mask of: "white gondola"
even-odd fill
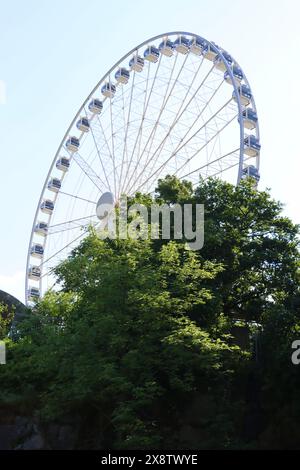
[[[130,72],[125,68],[119,68],[115,74],[115,78],[118,83],[127,84],[129,80],[130,76]]]
[[[41,259],[43,257],[44,253],[44,249],[42,245],[37,243],[35,243],[31,246],[31,250],[30,252],[31,256],[37,258]]]
[[[223,51],[222,50],[222,54],[226,62],[226,63],[225,63],[220,55],[217,55],[217,56],[214,62],[216,68],[221,71],[225,72],[227,69],[226,64],[231,67],[233,63],[233,59],[232,58],[227,52]]]
[[[40,280],[41,276],[41,271],[40,267],[36,266],[30,266],[29,269],[28,274],[28,278],[32,280],[36,280],[36,281]]]
[[[130,70],[133,70],[137,72],[142,72],[142,71],[144,67],[144,59],[141,57],[137,55],[135,55],[130,59],[129,64]]]
[[[204,57],[209,60],[211,61],[215,61],[215,60],[218,55],[218,51],[214,49],[219,47],[214,44],[212,43],[213,44],[208,44],[204,47],[203,52]]]
[[[256,157],[259,155],[261,148],[261,146],[258,139],[253,135],[248,135],[244,140],[244,153],[250,157]]]
[[[238,85],[240,85],[244,77],[242,70],[238,67],[234,66],[232,68],[232,72],[234,77],[235,83]],[[225,81],[229,84],[232,84],[232,80],[230,75],[228,71],[226,71],[224,75],[224,77]]]
[[[73,153],[77,151],[78,150],[80,146],[80,142],[78,138],[73,136],[71,138],[70,136],[66,143],[66,147],[69,151]]]
[[[189,43],[189,46],[190,52],[196,55],[200,56],[207,43],[206,42],[205,40],[199,37],[194,37],[196,38],[191,39]]]
[[[185,54],[186,54],[189,52],[190,46],[190,41],[184,36],[179,36],[175,41],[174,43],[174,47],[178,53]]]
[[[52,213],[54,209],[54,205],[53,201],[49,200],[44,200],[41,204],[40,208],[42,212],[48,214],[52,214]]]
[[[159,46],[159,50],[161,53],[162,54],[168,57],[170,57],[173,55],[174,51],[174,46],[173,42],[168,39],[164,39],[164,40]]]
[[[92,100],[91,100],[88,106],[89,111],[94,114],[101,114],[103,107],[103,102],[98,99],[94,99]]]
[[[89,120],[85,117],[83,117],[78,120],[80,121],[77,121],[76,125],[79,130],[85,133],[89,132],[90,128]]]
[[[255,129],[257,127],[258,119],[257,113],[252,109],[250,108],[246,108],[243,112],[243,120],[244,128],[251,130]]]
[[[153,63],[155,63],[158,61],[160,53],[158,49],[154,46],[149,46],[144,52],[144,56],[145,60],[147,60]]]
[[[245,85],[241,85],[243,86],[238,87],[238,91],[242,105],[244,106],[248,106],[251,102],[252,98],[252,93],[249,87]],[[233,100],[236,101],[237,101],[237,97],[234,91],[233,94]]]
[[[61,188],[61,181],[57,178],[52,178],[48,183],[48,189],[53,192],[58,193]]]
[[[242,179],[253,178],[256,182],[258,184],[260,180],[260,175],[258,169],[253,165],[249,165],[251,166],[246,166],[243,170]]]
[[[69,159],[65,157],[61,157],[56,163],[56,168],[61,171],[66,172],[67,172],[70,166],[70,161]]]
[[[30,301],[34,301],[39,299],[40,297],[40,290],[37,288],[33,287],[29,287],[27,294],[28,296],[28,300]]]
[[[116,92],[116,86],[110,82],[106,82],[102,87],[101,89],[101,93],[106,97],[109,98],[113,98]]]
[[[48,224],[44,222],[38,222],[35,227],[34,230],[35,233],[42,236],[47,236],[48,232]]]

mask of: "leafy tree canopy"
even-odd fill
[[[223,448],[277,446],[289,438],[289,431],[278,438],[272,416],[289,396],[290,401],[284,425],[289,430],[293,410],[300,414],[295,395],[286,382],[291,379],[293,387],[300,385],[298,376],[290,361],[290,340],[300,331],[299,310],[299,270],[298,227],[282,215],[282,205],[271,198],[269,192],[257,192],[249,182],[244,182],[237,188],[218,180],[203,181],[194,192],[190,184],[168,177],[158,182],[155,200],[166,204],[200,203],[205,205],[205,246],[200,252],[189,251],[182,241],[118,240],[100,240],[93,230],[56,270],[59,292],[49,292],[34,308],[31,315],[19,325],[17,340],[9,341],[8,364],[0,369],[0,407],[14,407],[38,413],[45,422],[74,418],[82,431],[79,446],[87,448],[181,448],[187,445],[197,448]],[[239,345],[232,331],[240,326],[250,332],[250,347]],[[151,205],[152,196],[138,194],[134,200]],[[193,440],[186,441],[187,427],[193,427]],[[273,396],[270,391],[278,382],[283,389]],[[291,446],[300,446],[300,434],[295,434]],[[197,425],[190,407],[196,406]],[[277,422],[283,422],[282,416],[277,412]],[[283,375],[279,370],[286,364]]]

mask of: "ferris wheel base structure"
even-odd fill
[[[25,296],[27,305],[34,302],[55,284],[54,268],[67,257],[85,235],[88,227],[100,225],[97,212],[101,195],[111,193],[117,202],[123,194],[131,196],[138,192],[153,193],[158,179],[170,174],[198,185],[200,178],[219,177],[237,185],[243,179],[250,177],[256,186],[260,178],[260,137],[257,111],[253,94],[245,74],[238,62],[224,49],[196,34],[176,31],[151,38],[133,49],[120,59],[100,80],[81,106],[62,139],[51,165],[39,199],[30,237],[26,268]]]

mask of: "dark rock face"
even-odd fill
[[[8,307],[9,311],[14,310],[15,312],[14,319],[13,323],[16,323],[23,320],[22,319],[26,316],[26,306],[21,302],[17,299],[11,295],[1,290],[0,291],[0,303],[5,305]]]
[[[64,450],[87,449],[99,449],[106,448],[106,438],[107,431],[103,432],[104,427],[98,419],[94,420],[92,415],[64,417],[60,421],[44,424],[33,411],[32,416],[21,416],[22,411],[0,409],[0,450]],[[196,449],[213,448],[212,433],[211,427],[214,423],[218,412],[218,404],[208,391],[193,394],[188,402],[177,413],[177,439],[181,448]],[[167,433],[165,437],[167,447],[169,437]]]
[[[63,425],[54,425],[49,426],[46,431],[47,441],[48,444],[51,449],[60,450],[71,450],[75,448],[77,440],[78,434],[77,428],[67,424]]]
[[[43,438],[40,434],[34,434],[23,443],[16,447],[15,449],[18,450],[41,450],[46,449],[45,442]]]
[[[2,303],[6,305],[10,308],[15,307],[17,311],[18,311],[21,313],[25,313],[26,308],[24,304],[11,295],[1,290],[0,291],[0,303]]]
[[[18,435],[18,430],[16,426],[12,424],[13,425],[0,425],[0,450],[9,450],[13,448],[13,443],[17,441]]]
[[[46,426],[41,424],[37,419],[29,417],[14,416],[6,416],[2,423],[0,418],[0,450],[73,450],[76,446],[78,436],[78,432],[76,428],[68,424],[50,424]]]

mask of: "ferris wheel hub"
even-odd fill
[[[96,206],[96,214],[99,220],[101,221],[108,217],[109,214],[113,211],[115,204],[115,200],[114,195],[110,192],[104,192],[100,197]]]

